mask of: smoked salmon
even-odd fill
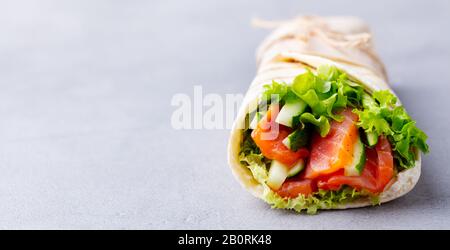
[[[305,158],[309,155],[309,151],[305,148],[301,148],[296,151],[292,151],[283,144],[283,140],[293,131],[288,127],[280,125],[275,122],[277,116],[279,112],[279,104],[272,104],[265,117],[264,116],[258,124],[256,129],[252,131],[251,136],[263,155],[269,159],[278,161],[289,167],[291,167],[301,159]]]
[[[352,109],[347,109],[340,113],[344,118],[343,122],[333,121],[331,124],[330,131],[325,137],[315,134],[312,140],[310,156],[307,169],[306,168],[305,178],[310,179],[314,179],[320,176],[333,173],[343,168],[351,162],[353,158],[354,143],[358,140],[358,129],[356,125],[358,118],[359,117],[350,110]]]
[[[394,169],[393,158],[390,143],[384,136],[379,138],[378,143],[374,149],[366,148],[366,154],[367,158],[364,169],[361,176],[345,176],[342,171],[338,172],[335,174],[321,179],[317,181],[318,188],[326,190],[339,190],[344,185],[350,186],[359,190],[363,189],[375,194],[379,193],[384,191],[386,187],[391,181],[394,175]]]

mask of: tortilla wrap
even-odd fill
[[[246,115],[256,109],[259,97],[263,90],[263,85],[271,83],[273,80],[281,82],[291,83],[297,75],[305,72],[306,68],[314,70],[321,65],[333,65],[364,86],[368,92],[386,89],[392,90],[387,83],[387,77],[383,65],[374,51],[371,39],[371,34],[366,24],[358,18],[352,17],[326,17],[304,16],[287,21],[279,22],[257,22],[261,26],[276,27],[273,33],[262,43],[257,52],[257,59],[258,67],[257,74],[250,86],[232,128],[228,149],[228,160],[233,174],[243,187],[256,197],[263,198],[264,187],[255,180],[249,169],[241,164],[239,160],[240,146],[243,139],[243,131]],[[404,195],[413,189],[420,176],[421,168],[420,152],[418,152],[415,167],[400,172],[393,181],[392,185],[388,186],[380,195],[380,202],[382,203],[390,201]],[[369,198],[362,198],[333,207],[323,207],[320,209],[342,209],[369,206],[373,204]]]

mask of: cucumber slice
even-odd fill
[[[300,161],[294,165],[295,166],[291,168],[288,172],[288,177],[292,177],[296,175],[301,172],[304,168],[305,167],[305,163],[303,159],[300,159]]]
[[[378,138],[376,134],[372,132],[366,132],[366,136],[368,145],[371,147],[375,146],[378,142]]]
[[[281,163],[275,160],[273,160],[270,167],[268,176],[267,185],[274,190],[278,190],[282,185],[288,176],[288,171],[289,171],[288,167],[287,167]]]
[[[262,118],[263,118],[266,112],[256,112],[250,124],[249,123],[249,128],[254,130],[255,128],[256,130],[257,125]]]
[[[345,169],[345,173],[343,173],[347,176],[357,176],[361,175],[362,172],[365,164],[366,159],[365,148],[359,136],[358,135],[358,139],[354,146],[353,157],[353,159],[351,163]]]
[[[293,125],[293,119],[298,116],[302,114],[305,110],[307,105],[304,101],[300,100],[296,100],[296,101],[291,103],[287,103],[283,106],[278,115],[276,121],[277,123],[290,127],[294,126]]]
[[[308,143],[310,131],[309,131],[308,127],[303,128],[305,129],[298,129],[289,135],[283,140],[283,144],[288,148],[293,151],[297,151],[300,148],[305,147]]]

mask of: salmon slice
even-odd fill
[[[275,121],[279,112],[279,105],[275,104],[271,105],[266,115],[258,124],[257,128],[253,131],[251,135],[254,141],[261,151],[261,152],[266,158],[278,161],[289,167],[291,167],[301,159],[305,158],[309,155],[309,151],[305,148],[301,148],[296,151],[292,151],[283,144],[283,140],[291,133],[293,132],[291,128],[276,124]]]
[[[305,178],[310,179],[314,179],[320,176],[333,173],[343,168],[352,162],[354,145],[358,138],[358,129],[356,125],[358,118],[359,117],[350,110],[352,109],[346,109],[341,114],[344,118],[343,122],[332,121],[331,124],[330,130],[327,136],[322,138],[319,134],[315,134],[312,139],[310,157],[305,174]]]
[[[378,162],[377,185],[378,192],[382,192],[391,181],[394,176],[394,161],[392,153],[392,149],[390,144],[388,140],[385,136],[381,136],[377,145],[376,149],[378,156]]]
[[[316,186],[313,180],[304,179],[298,178],[290,178],[284,182],[281,188],[277,191],[276,191],[279,196],[286,198],[295,198],[299,196],[301,194],[305,196],[307,196],[318,190],[317,189]]]
[[[377,178],[376,180],[378,166],[377,153],[375,149],[366,148],[366,154],[367,158],[365,164],[364,169],[360,176],[345,176],[343,171],[339,171],[329,176],[323,178],[319,177],[317,184],[319,189],[328,190],[339,190],[343,185],[347,185],[354,188],[358,190],[362,190],[363,189],[372,193],[377,193]]]
[[[375,194],[377,194],[384,191],[392,181],[394,176],[394,165],[391,147],[389,141],[384,136],[380,136],[377,146],[373,149],[367,148],[366,153],[367,158],[364,169],[361,176],[345,176],[342,170],[326,177],[320,177],[317,182],[318,188],[325,190],[339,190],[344,184],[360,190],[365,190]]]

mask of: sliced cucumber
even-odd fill
[[[249,126],[249,128],[254,130],[255,129],[256,129],[258,123],[264,116],[266,112],[256,112]]]
[[[378,142],[378,138],[376,134],[373,132],[366,132],[366,136],[368,145],[371,147],[375,146]]]
[[[361,175],[362,172],[365,164],[366,159],[365,148],[359,136],[357,141],[354,145],[353,154],[353,159],[351,163],[345,168],[345,175],[348,176],[357,176]]]
[[[274,190],[278,190],[282,185],[288,176],[289,169],[286,166],[279,162],[275,160],[273,160],[270,167],[268,176],[267,185]]]
[[[293,166],[288,172],[288,177],[292,177],[298,174],[304,169],[305,165],[305,163],[303,159],[299,159],[301,160]]]
[[[291,103],[287,103],[283,106],[278,115],[276,121],[277,123],[290,127],[294,126],[293,125],[293,119],[298,116],[302,114],[305,110],[307,106],[307,105],[304,101],[300,100],[296,100],[296,101]]]
[[[305,147],[308,143],[310,131],[306,128],[302,129],[298,129],[289,135],[283,140],[283,144],[288,148],[293,151],[297,151],[300,148]]]

